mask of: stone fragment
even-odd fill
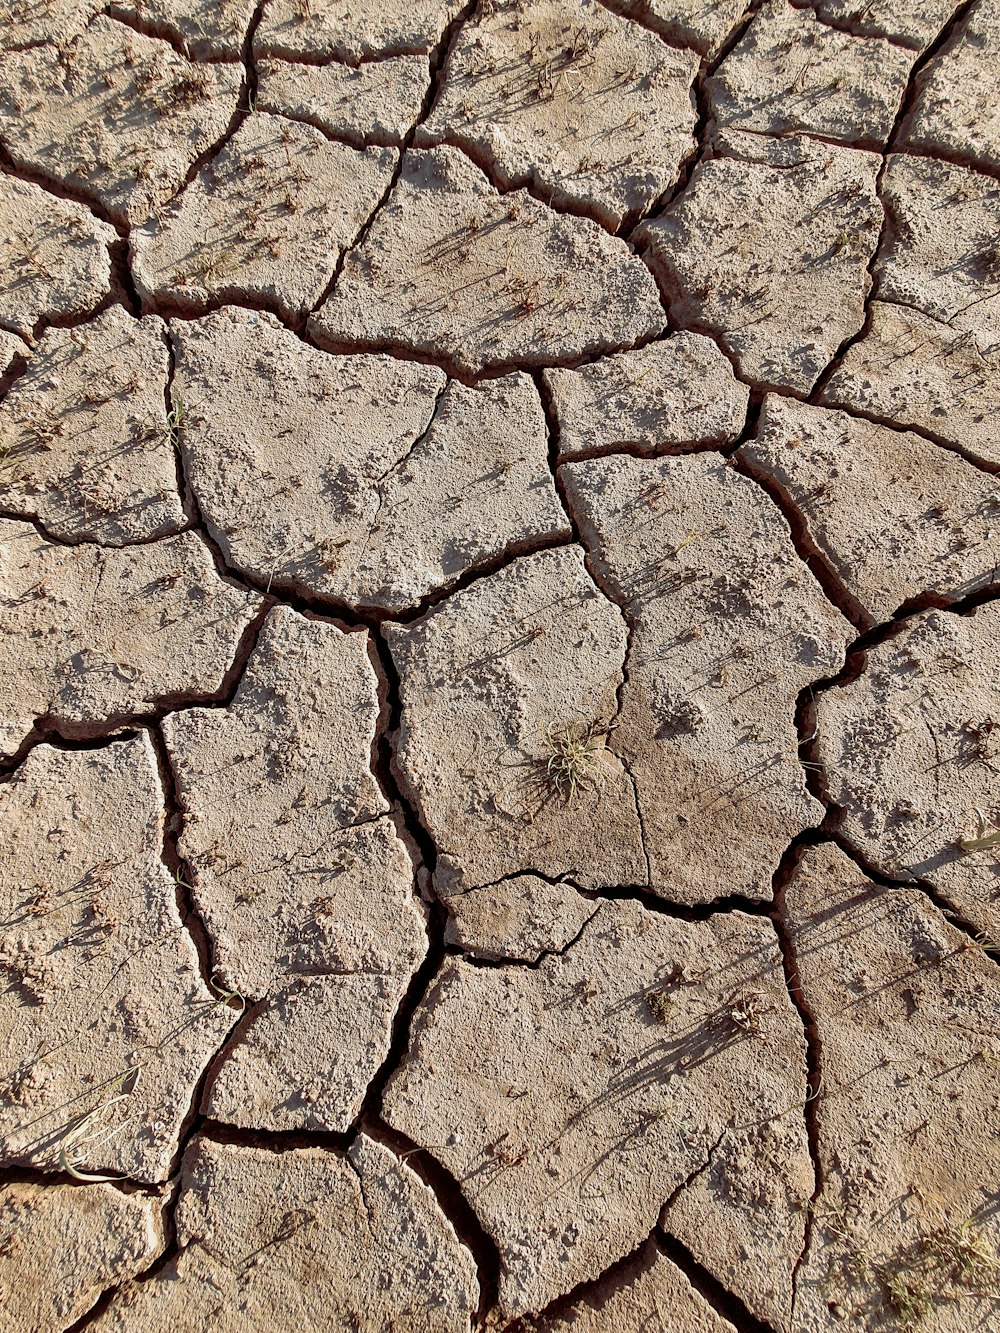
[[[917,76],[915,104],[902,128],[899,146],[940,156],[953,157],[971,166],[1000,169],[1000,106],[997,98],[996,71],[1000,62],[1000,3],[996,0],[980,0],[966,16],[947,44]]]
[[[597,910],[595,904],[579,894],[569,885],[554,885],[536,875],[523,874],[447,898],[448,920],[445,937],[447,942],[459,946],[468,956],[491,960],[510,960],[534,963],[544,954],[559,952],[571,943]]]
[[[580,548],[570,547],[523,557],[447,599],[410,626],[386,625],[388,644],[401,679],[402,723],[396,759],[399,776],[437,847],[436,887],[447,895],[490,884],[510,875],[534,872],[551,880],[567,875],[584,888],[646,883],[647,873],[640,826],[629,776],[606,747],[607,732],[617,712],[616,692],[621,685],[627,633],[619,610],[600,595],[586,570]]]
[[[185,307],[197,308],[210,301],[236,300],[269,305],[289,318],[304,314],[322,298],[344,250],[351,244],[388,187],[398,156],[389,149],[360,150],[330,141],[315,128],[259,112],[251,115],[166,212],[132,233],[132,257],[136,286],[150,305],[165,297]]]
[[[953,453],[915,435],[771,394],[764,401],[756,438],[738,451],[752,473],[788,497],[804,523],[807,541],[820,552],[847,590],[865,627],[889,620],[908,601],[928,594],[944,602],[963,598],[1000,580],[1000,494],[995,480]]]
[[[977,461],[1000,466],[1000,443],[993,423],[1000,414],[1000,356],[983,357],[972,331],[960,332],[910,308],[876,300],[870,303],[871,325],[865,336],[849,347],[841,363],[821,393],[821,402],[919,429]]]
[[[1000,748],[1000,604],[990,602],[967,616],[934,611],[908,619],[889,640],[868,649],[866,670],[855,680],[817,696],[818,755],[830,799],[842,813],[844,835],[876,870],[890,878],[927,882],[978,928],[1000,939],[1000,863],[995,836],[1000,824],[996,777]]]
[[[0,328],[0,380],[11,373],[16,367],[18,362],[26,359],[28,351],[25,341],[14,333],[10,333]],[[5,470],[6,462],[2,450],[0,450],[0,471]]]
[[[653,891],[678,903],[702,903],[732,895],[769,899],[773,875],[792,837],[821,820],[824,808],[806,791],[794,718],[799,691],[838,670],[855,629],[827,601],[813,575],[795,552],[786,521],[762,489],[719,456],[707,453],[653,461],[613,455],[561,468],[566,495],[600,587],[621,606],[632,631],[617,724],[608,741],[634,781]]]
[[[843,142],[857,148],[880,149],[891,133],[905,91],[914,57],[912,52],[877,38],[854,37],[820,22],[811,11],[798,9],[786,0],[769,0],[753,19],[738,46],[725,59],[707,83],[712,114],[719,125],[769,135],[808,133]]]
[[[487,165],[490,175],[505,189],[528,185],[557,208],[588,214],[612,231],[650,206],[677,180],[682,163],[694,151],[696,111],[691,90],[700,65],[695,53],[677,51],[641,26],[616,18],[597,0],[515,0],[512,6],[490,8],[461,28],[431,115],[418,129],[417,145],[454,144]]]
[[[813,7],[824,21],[863,36],[884,37],[917,50],[930,46],[955,12],[954,0],[803,0]]]
[[[651,1333],[656,1330],[684,1333],[735,1333],[734,1326],[715,1311],[695,1289],[682,1271],[650,1242],[607,1291],[601,1288],[581,1296],[562,1315],[540,1321],[537,1325],[540,1333]]]
[[[410,55],[352,66],[335,62],[324,66],[296,63],[275,58],[262,59],[258,66],[259,85],[256,101],[257,108],[313,124],[327,133],[361,147],[367,144],[401,145],[420,113],[430,82],[427,58],[421,55]]]
[[[0,1313],[6,1333],[32,1333],[69,1328],[89,1310],[108,1287],[122,1283],[149,1266],[164,1245],[159,1213],[154,1201],[139,1194],[125,1194],[105,1183],[79,1188],[69,1186],[10,1183],[0,1188]]]
[[[799,1254],[812,1178],[802,1116],[787,1113],[804,1102],[804,1037],[783,981],[778,944],[769,923],[740,913],[719,914],[706,922],[681,922],[626,901],[605,903],[566,954],[546,957],[537,968],[483,968],[449,957],[415,1017],[408,1058],[388,1084],[384,1112],[390,1124],[430,1149],[455,1179],[501,1254],[499,1307],[509,1317],[539,1308],[637,1247],[676,1190],[682,1203],[692,1187],[684,1185],[722,1153],[730,1168],[718,1185],[711,1171],[686,1210],[672,1206],[665,1220],[704,1263],[725,1255],[724,1281],[765,1318],[790,1306],[792,1268]]]
[[[0,325],[29,340],[41,321],[82,315],[99,304],[110,293],[111,267],[107,246],[117,238],[113,228],[95,218],[84,206],[54,196],[34,184],[0,172],[0,284],[5,292],[0,312]]]
[[[785,147],[799,159],[789,166],[724,157],[703,161],[696,167],[689,187],[672,207],[636,232],[636,240],[649,246],[647,258],[669,302],[671,313],[681,324],[715,334],[734,358],[742,377],[764,386],[807,392],[847,338],[858,331],[864,322],[864,301],[872,284],[866,267],[877,245],[884,212],[874,187],[881,158],[851,149],[799,140]],[[766,151],[768,140],[741,135],[747,152]]]
[[[105,7],[105,0],[44,0],[43,4],[35,0],[8,0],[3,9],[3,21],[0,25],[0,52],[12,51],[52,41],[55,34],[62,41],[72,38],[84,29],[94,16]]]
[[[244,74],[242,64],[191,64],[162,41],[145,36],[101,14],[63,48],[46,44],[0,56],[0,117],[3,143],[16,165],[35,170],[95,200],[119,223],[138,224],[164,205],[182,185],[193,162],[225,133],[235,112]]]
[[[558,215],[522,190],[502,196],[458,149],[443,147],[405,155],[401,178],[358,249],[350,252],[333,294],[311,318],[310,327],[320,340],[375,349],[408,350],[449,362],[467,374],[511,364],[540,365],[613,350],[657,335],[665,324],[663,311],[650,273],[625,244],[588,219]]]
[[[192,893],[212,943],[213,963],[225,988],[266,1004],[250,1012],[206,1096],[206,1112],[220,1120],[256,1128],[349,1129],[370,1080],[388,1054],[394,1013],[427,947],[422,911],[412,893],[413,867],[370,768],[380,708],[378,686],[365,633],[345,633],[328,622],[305,619],[285,607],[270,611],[236,695],[227,709],[190,709],[170,716],[163,725],[186,818],[178,846],[191,871]]]
[[[436,46],[448,25],[462,10],[461,0],[411,0],[403,5],[393,0],[389,3],[356,5],[350,0],[303,0],[271,0],[265,7],[254,41],[254,53],[260,56],[275,55],[289,59],[305,56],[314,63],[335,60],[355,66],[360,62],[407,54],[427,54]]]
[[[225,58],[234,61],[241,60],[246,34],[255,10],[254,0],[111,0],[108,12],[122,21],[136,25],[155,36],[163,36],[181,45],[190,58],[200,60]]]
[[[94,750],[65,751],[42,745],[35,748],[0,792],[0,894],[2,918],[0,965],[7,983],[0,999],[0,1029],[5,1033],[0,1111],[0,1161],[30,1164],[47,1171],[111,1172],[147,1183],[166,1179],[199,1077],[236,1016],[202,981],[195,944],[181,924],[175,884],[162,862],[164,812],[155,756],[147,734]]]
[[[0,636],[0,754],[12,755],[29,734],[36,719],[46,719],[60,729],[84,736],[176,700],[213,697],[220,689],[244,633],[259,607],[259,599],[218,578],[206,547],[196,535],[188,533],[132,548],[106,549],[93,545],[64,546],[45,541],[31,524],[0,519],[0,617],[5,631]]]
[[[178,1256],[148,1281],[127,1288],[92,1324],[99,1333],[164,1333],[177,1328],[210,1328],[216,1333],[237,1333],[266,1328],[278,1333],[356,1328],[373,1333],[467,1333],[479,1297],[475,1265],[427,1186],[385,1148],[361,1135],[344,1158],[314,1147],[275,1152],[197,1138],[185,1156],[177,1212]]]
[[[750,390],[736,379],[729,361],[709,338],[682,332],[637,350],[604,358],[576,370],[553,369],[543,372],[555,409],[559,430],[559,458],[563,460],[604,450],[635,448],[661,453],[732,443],[744,428]]]
[[[113,306],[82,328],[50,328],[41,339],[24,374],[15,383],[0,407],[0,457],[4,460],[3,507],[9,514],[39,519],[48,533],[64,541],[88,540],[116,546],[176,532],[186,521],[178,490],[172,431],[164,399],[170,366],[163,324],[155,316],[136,321],[121,306]]]
[[[909,306],[974,337],[982,355],[988,358],[1000,353],[1000,246],[996,240],[1000,224],[1000,182],[964,168],[928,158],[893,154],[881,186],[889,217],[887,244],[878,260],[879,297]]]
[[[828,845],[808,850],[785,894],[787,925],[795,951],[803,1001],[816,1027],[824,1078],[816,1105],[821,1192],[814,1206],[814,1225],[797,1281],[796,1330],[821,1333],[836,1327],[899,1329],[909,1315],[920,1318],[911,1327],[953,1333],[991,1326],[998,1297],[997,1169],[1000,1164],[996,1038],[1000,1012],[998,969],[918,891],[872,885],[840,850]]]
[[[629,18],[658,33],[670,43],[690,47],[704,57],[715,55],[748,11],[750,0],[608,0],[608,8]]]
[[[546,424],[537,391],[528,376],[516,373],[467,389],[437,369],[380,355],[341,357],[314,350],[265,317],[229,309],[194,323],[176,322],[172,330],[179,352],[175,385],[190,408],[180,440],[187,470],[210,528],[235,566],[273,587],[327,596],[363,609],[404,610],[508,549],[570,534],[549,470]]]

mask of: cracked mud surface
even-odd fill
[[[303,1333],[834,1333],[985,1333],[1000,1328],[1000,432],[1000,6],[988,0],[240,0],[5,0],[0,12],[0,1321],[15,1333]]]

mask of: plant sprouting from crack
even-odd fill
[[[169,409],[163,420],[153,417],[144,419],[138,423],[140,440],[151,441],[174,450],[179,449],[179,439],[186,417],[186,407],[182,400],[178,398]]]

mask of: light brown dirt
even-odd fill
[[[1000,465],[1000,450],[991,424],[1000,405],[1000,358],[984,356],[974,331],[961,331],[906,306],[876,300],[871,303],[871,329],[851,346],[821,394],[825,403],[903,427],[917,428],[937,441],[953,446],[972,459],[990,465]]]
[[[766,135],[811,134],[859,148],[881,148],[893,127],[913,62],[912,53],[877,38],[852,37],[817,20],[811,22],[787,0],[768,0],[751,22],[741,43],[725,58],[708,84],[713,117],[719,125]]]
[[[211,991],[199,972],[197,951],[178,914],[176,887],[161,860],[164,808],[154,753],[146,736],[96,752],[65,752],[46,745],[37,747],[2,791],[3,853],[3,923],[0,963],[8,983],[2,998],[5,1100],[0,1113],[0,1161],[32,1164],[46,1171],[122,1174],[142,1182],[165,1181],[203,1068],[233,1025],[236,1014]]]
[[[0,174],[0,264],[5,296],[0,325],[28,339],[43,321],[80,316],[95,308],[109,294],[111,268],[107,247],[115,238],[114,230],[71,201],[51,198],[35,184]]]
[[[1000,1318],[995,1066],[1000,995],[1000,453],[997,0],[559,0],[0,0],[0,1333],[836,1333],[991,1333]]]
[[[140,223],[163,207],[183,184],[194,161],[224,134],[236,110],[243,72],[240,64],[191,64],[163,43],[99,15],[62,50],[46,44],[0,55],[0,139],[15,162],[87,196],[119,222]]]
[[[30,523],[0,520],[1,588],[5,632],[0,643],[0,752],[12,755],[27,738],[35,721],[44,720],[79,734],[146,714],[154,706],[177,698],[210,697],[220,690],[241,638],[258,609],[259,598],[218,578],[207,549],[197,535],[190,533],[133,548],[106,548],[93,544],[66,546],[44,540]],[[37,625],[44,606],[52,612],[48,631],[40,636]]]
[[[53,1317],[66,1327],[85,1315],[106,1287],[124,1282],[149,1266],[164,1246],[156,1203],[140,1194],[127,1195],[106,1184],[81,1187],[13,1183],[0,1188],[0,1310],[11,1333],[38,1333],[39,1329],[50,1327]]]
[[[562,208],[592,216],[613,231],[629,216],[647,208],[677,180],[681,163],[694,149],[695,103],[690,91],[699,63],[695,54],[675,52],[652,34],[630,23],[616,20],[598,0],[519,0],[512,6],[495,9],[464,26],[444,72],[444,79],[431,114],[418,130],[418,145],[455,144],[484,165],[505,190],[529,183],[540,197]],[[589,132],[583,136],[574,132],[585,118]]]
[[[0,408],[0,455],[4,463],[4,508],[21,517],[38,519],[56,540],[90,540],[110,547],[162,536],[181,529],[187,520],[177,491],[174,436],[164,399],[170,365],[164,325],[156,316],[136,321],[115,305],[81,329],[50,328],[41,338],[23,376],[16,381]]]
[[[565,955],[544,960],[539,969],[478,969],[459,959],[448,960],[416,1017],[409,1060],[389,1085],[386,1106],[389,1122],[419,1142],[428,1142],[466,1192],[501,1253],[500,1305],[510,1315],[533,1310],[631,1251],[653,1226],[664,1202],[679,1193],[678,1225],[685,1239],[704,1252],[721,1243],[751,1304],[787,1306],[791,1263],[799,1251],[810,1173],[802,1123],[781,1113],[804,1096],[801,1029],[784,987],[774,934],[767,924],[736,913],[693,926],[656,915],[633,903],[606,903]],[[752,990],[761,1011],[759,1034],[744,1031],[733,1015]],[[738,1186],[731,1172],[738,1157],[755,1166]],[[738,1233],[748,1248],[742,1260],[723,1238]],[[649,1005],[649,992],[663,996],[663,1017]],[[775,1158],[770,1169],[756,1150],[766,1144]]]
[[[676,204],[637,232],[676,321],[717,336],[743,376],[770,387],[807,393],[844,340],[861,329],[870,281],[866,270],[878,241],[883,214],[874,189],[880,159],[873,154],[800,139],[778,144],[781,154],[776,162],[767,161],[768,139],[741,133],[727,142],[740,156],[723,156],[699,162],[689,187]]]
[[[184,1160],[178,1209],[179,1256],[150,1282],[135,1286],[93,1325],[103,1333],[136,1328],[167,1331],[185,1323],[229,1333],[267,1325],[277,1315],[285,1328],[349,1328],[352,1322],[383,1333],[405,1328],[418,1333],[449,1333],[468,1329],[477,1293],[474,1266],[426,1186],[385,1148],[361,1136],[346,1157],[308,1148],[279,1153],[196,1139]]]
[[[458,149],[443,147],[406,155],[399,183],[359,248],[350,253],[334,293],[311,318],[311,328],[321,341],[361,349],[401,349],[450,364],[467,373],[519,363],[528,367],[608,351],[655,336],[664,326],[663,314],[650,273],[627,247],[590,220],[557,214],[523,190],[502,196]]]
[[[304,316],[322,297],[345,250],[350,246],[390,183],[397,156],[387,149],[358,150],[328,141],[317,129],[260,112],[249,118],[171,207],[134,233],[132,256],[137,287],[148,305],[162,299],[197,309],[209,301],[236,301],[278,309],[285,317]],[[276,159],[283,164],[277,172],[272,169]]]

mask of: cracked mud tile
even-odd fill
[[[386,3],[356,5],[350,0],[269,0],[255,37],[254,50],[256,56],[275,55],[291,59],[301,56],[314,61],[340,61],[351,65],[406,54],[428,54],[438,42],[449,24],[464,8],[460,0],[390,0]]]
[[[11,514],[39,519],[52,536],[65,541],[90,540],[113,546],[176,532],[186,521],[177,487],[173,434],[163,399],[169,368],[164,326],[155,316],[137,321],[116,305],[82,328],[47,330],[24,371],[0,406],[0,461],[3,508]]]
[[[446,942],[460,947],[467,955],[488,960],[508,960],[536,963],[544,953],[560,952],[572,942],[597,909],[596,903],[575,892],[571,885],[552,884],[536,875],[522,874],[445,899],[449,919],[446,928]]]
[[[1000,494],[996,478],[980,471],[959,456],[920,437],[852,417],[847,414],[770,395],[764,401],[756,438],[738,451],[752,471],[788,496],[804,523],[808,541],[822,553],[859,607],[867,628],[890,619],[905,602],[924,595],[955,601],[1000,581]]]
[[[312,1148],[275,1152],[196,1139],[184,1159],[177,1215],[178,1257],[151,1279],[128,1287],[91,1325],[97,1333],[162,1333],[182,1327],[196,1333],[244,1333],[248,1329],[267,1328],[286,1333],[309,1329],[362,1329],[370,1333],[468,1333],[478,1297],[475,1263],[458,1239],[430,1189],[384,1147],[360,1135],[345,1157]]]
[[[607,0],[608,9],[634,20],[650,28],[672,44],[690,47],[704,57],[710,57],[717,52],[748,10],[750,0]]]
[[[769,135],[782,135],[806,132],[841,141],[857,148],[879,148],[889,136],[904,95],[914,58],[913,53],[876,38],[853,37],[821,23],[810,10],[797,9],[785,0],[770,0],[752,21],[743,39],[706,83],[712,112],[717,125]]]
[[[193,896],[211,941],[213,964],[226,988],[265,1005],[246,1018],[206,1095],[206,1112],[219,1120],[255,1128],[348,1129],[368,1084],[388,1053],[393,1014],[427,948],[423,913],[412,893],[413,867],[370,768],[380,704],[366,633],[351,633],[278,607],[270,612],[235,698],[226,709],[191,709],[171,715],[163,725],[185,817],[178,850],[191,869]]]
[[[664,1203],[680,1192],[665,1222],[700,1256],[726,1254],[728,1278],[748,1302],[768,1311],[788,1309],[792,1265],[802,1246],[805,1203],[813,1183],[800,1108],[805,1097],[803,1032],[784,985],[775,935],[768,923],[736,912],[693,924],[653,914],[631,902],[605,902],[573,947],[537,968],[483,968],[449,958],[416,1015],[408,1059],[386,1089],[385,1114],[389,1123],[429,1149],[453,1175],[500,1252],[500,1308],[506,1316],[525,1314],[599,1274],[648,1236]],[[686,1184],[722,1148],[728,1169],[693,1192]]]
[[[651,1333],[656,1330],[678,1333],[735,1333],[734,1325],[714,1311],[692,1285],[684,1273],[650,1242],[622,1274],[572,1303],[562,1315],[542,1319],[530,1325],[540,1333],[616,1333]]]
[[[105,0],[6,0],[0,11],[0,53],[52,41],[56,33],[63,42],[79,34],[105,6]]]
[[[794,718],[798,691],[837,670],[855,630],[828,601],[810,571],[795,552],[786,520],[761,488],[714,454],[652,461],[616,456],[563,466],[561,476],[599,585],[622,606],[633,632],[617,724],[607,743],[633,776],[654,891],[671,900],[692,905],[734,894],[769,899],[772,876],[792,837],[822,820],[823,808],[806,790]]]
[[[715,334],[736,361],[741,376],[763,386],[807,392],[845,339],[862,328],[871,279],[866,268],[878,241],[884,213],[874,186],[881,159],[873,154],[802,139],[777,142],[760,136],[730,133],[727,149],[749,154],[772,154],[773,162],[724,157],[700,162],[686,191],[667,212],[638,229],[636,241],[648,246],[647,259],[668,300],[672,316],[682,324]]]
[[[936,610],[913,618],[886,642],[867,650],[867,669],[855,682],[822,693],[817,700],[818,752],[830,798],[843,813],[842,833],[876,870],[895,879],[917,879],[930,885],[976,927],[997,937],[1000,932],[1000,862],[998,858],[1000,813],[995,780],[1000,764],[1000,666],[1000,604],[991,603],[964,617]]]
[[[322,296],[342,255],[387,189],[399,155],[388,149],[359,150],[328,140],[315,128],[259,112],[253,114],[167,210],[133,233],[132,254],[136,284],[145,301],[154,306],[164,298],[195,309],[212,299],[271,304],[289,318],[304,315]]]
[[[956,0],[804,0],[823,20],[863,36],[884,37],[917,50],[926,49],[935,39],[956,10]]]
[[[620,612],[601,595],[585,569],[582,551],[574,547],[528,555],[457,593],[409,626],[386,625],[387,641],[401,679],[402,723],[396,760],[397,773],[439,850],[434,883],[447,896],[532,870],[551,880],[568,874],[584,888],[646,883],[641,831],[628,775],[604,744],[616,711],[627,637]]]
[[[83,314],[100,303],[110,293],[111,267],[107,246],[117,238],[114,230],[79,204],[54,197],[37,185],[0,173],[0,280],[4,293],[0,309],[0,324],[29,340],[39,322],[52,318],[64,319]]]
[[[843,853],[829,845],[807,851],[786,894],[787,924],[795,950],[802,998],[815,1022],[822,1053],[823,1083],[817,1103],[822,1190],[816,1203],[809,1247],[798,1275],[795,1329],[813,1333],[848,1326],[875,1330],[924,1329],[938,1333],[960,1333],[993,1327],[1000,1286],[997,1170],[999,1159],[996,1033],[1000,1014],[1000,973],[917,890],[880,888],[866,879]]]
[[[918,76],[916,101],[900,135],[900,147],[959,158],[969,165],[980,165],[994,169],[1000,168],[1000,109],[997,98],[996,70],[1000,61],[1000,4],[995,0],[980,0],[945,47]]]
[[[941,322],[906,307],[876,300],[870,304],[871,326],[865,337],[853,344],[819,396],[822,403],[886,419],[904,427],[917,427],[975,460],[994,466],[1000,465],[1000,444],[993,424],[1000,412],[1000,355],[983,356],[973,331],[958,332]]]
[[[85,1315],[109,1286],[120,1284],[148,1267],[164,1247],[158,1202],[138,1194],[125,1194],[105,1183],[83,1187],[11,1183],[0,1188],[0,1315],[7,1333],[61,1333]]]
[[[175,387],[188,409],[180,439],[188,474],[211,530],[234,565],[271,585],[327,596],[363,609],[404,610],[505,550],[545,537],[557,539],[571,535],[549,471],[547,431],[538,392],[528,376],[518,373],[467,388],[434,368],[378,355],[342,357],[311,349],[267,317],[228,309],[196,323],[175,322],[171,329],[179,350]]]
[[[45,45],[0,56],[0,136],[17,165],[38,171],[94,199],[120,223],[138,224],[166,203],[183,183],[192,162],[222,136],[234,114],[245,70],[240,64],[191,64],[162,41],[147,37],[100,15],[64,48]]]
[[[1000,182],[958,166],[926,158],[892,155],[882,184],[889,218],[888,242],[878,264],[880,298],[909,306],[952,327],[957,332],[970,332],[985,358],[1000,353],[1000,245],[997,238],[1000,227]]]
[[[219,690],[242,636],[260,605],[258,598],[219,579],[203,541],[190,532],[134,548],[106,549],[94,545],[66,546],[46,542],[30,524],[0,520],[0,610],[5,628],[0,640],[0,755],[13,755],[39,718],[83,736],[183,697],[204,698]]]
[[[0,1159],[7,1163],[28,1162],[45,1170],[111,1171],[145,1183],[166,1179],[197,1081],[236,1016],[202,982],[195,945],[180,921],[174,882],[161,861],[164,811],[155,758],[147,735],[90,751],[62,751],[43,745],[35,748],[0,794],[2,926],[0,965],[8,984],[0,1000],[0,1022],[6,1035],[0,1115]]]
[[[149,30],[153,35],[165,34],[180,44],[192,59],[227,58],[234,61],[240,60],[246,34],[255,10],[255,0],[110,0],[109,13],[115,17]]]
[[[418,130],[417,143],[421,148],[444,142],[463,148],[476,160],[487,163],[491,176],[506,188],[528,184],[555,207],[585,212],[611,230],[650,205],[676,181],[683,161],[693,151],[696,111],[691,90],[700,65],[697,55],[670,48],[651,32],[618,18],[596,0],[515,0],[514,5],[490,9],[463,27],[450,56],[432,113]]]
[[[683,332],[634,351],[602,358],[577,370],[553,369],[542,372],[558,419],[560,461],[600,449],[639,448],[655,453],[723,445],[735,441],[744,429],[750,389],[737,381],[730,362],[711,339]]]
[[[538,365],[616,349],[662,332],[666,319],[647,267],[625,245],[588,219],[558,215],[523,190],[502,196],[458,149],[443,147],[405,155],[401,178],[358,249],[350,252],[332,296],[311,318],[310,328],[321,342],[409,350],[450,363],[469,373],[511,364]]]
[[[327,133],[360,146],[364,144],[401,145],[420,114],[429,83],[428,59],[422,54],[364,63],[355,67],[335,62],[324,66],[296,63],[279,59],[261,59],[258,63],[257,108],[312,123]]]

